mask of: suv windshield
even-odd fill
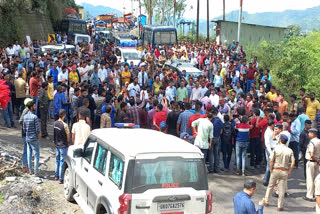
[[[129,60],[140,60],[138,54],[139,53],[131,52],[123,52],[123,58],[125,58]]]
[[[127,178],[126,192],[131,193],[142,193],[149,189],[168,188],[174,188],[191,187],[197,190],[207,190],[208,186],[206,174],[203,159],[185,159],[178,157],[167,157],[165,158],[136,160],[129,163],[128,169],[130,169],[130,165],[133,165],[131,169],[131,174],[129,171]]]

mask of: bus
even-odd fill
[[[68,42],[70,37],[70,39],[72,38],[74,34],[83,34],[88,35],[87,26],[86,21],[82,20],[72,19],[63,19],[61,22],[61,32],[63,36],[65,32],[68,37]]]
[[[176,27],[168,26],[147,25],[143,27],[140,37],[140,43],[144,48],[149,46],[149,45],[153,48],[155,48],[155,46],[164,45],[174,45],[178,43],[177,38],[177,31]]]

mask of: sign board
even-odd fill
[[[55,34],[48,34],[48,43],[51,43],[56,41],[56,38]]]

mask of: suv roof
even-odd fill
[[[183,140],[172,135],[167,134],[157,131],[145,129],[131,129],[109,128],[102,129],[96,129],[91,132],[93,135],[107,142],[107,144],[115,149],[121,153],[125,156],[129,156],[134,157],[139,154],[154,153],[197,153],[202,154],[198,148],[187,142]]]

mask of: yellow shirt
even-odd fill
[[[69,74],[69,79],[70,83],[73,82],[78,83],[79,81],[79,77],[77,72],[73,72],[72,70]]]
[[[121,76],[122,84],[124,84],[127,82],[130,83],[131,72],[129,70],[127,71],[123,70],[121,73],[121,75],[122,77]],[[123,78],[125,76],[129,76],[129,78]]]
[[[226,77],[226,71],[223,67],[223,69],[221,69],[221,72],[220,74],[222,77],[224,81]]]
[[[270,90],[266,95],[265,97],[267,98],[272,102],[274,102],[277,96],[277,94],[276,93],[272,93]]]
[[[159,83],[155,82],[153,84],[154,93],[155,95],[159,95],[159,91],[161,86],[162,86],[162,84],[159,80]]]
[[[320,105],[318,100],[311,101],[311,99],[310,98],[306,98],[305,100],[307,108],[306,109],[306,114],[310,119],[311,120],[315,120],[317,111],[320,109]]]
[[[52,101],[53,99],[54,88],[53,83],[48,83],[48,91],[47,89],[48,100]]]

